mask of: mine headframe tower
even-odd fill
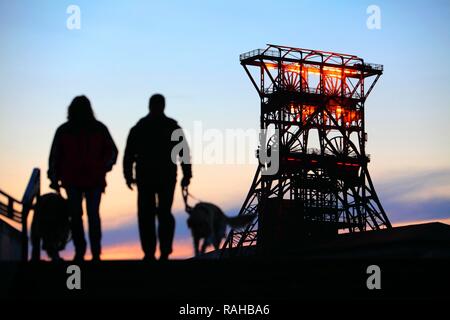
[[[240,215],[255,214],[257,218],[244,230],[230,232],[222,248],[222,254],[238,255],[248,251],[242,249],[252,245],[258,252],[269,253],[317,240],[326,239],[342,232],[358,232],[392,227],[377,195],[368,170],[370,158],[365,149],[367,139],[364,116],[364,103],[383,71],[383,65],[365,63],[363,59],[352,55],[272,45],[268,45],[266,49],[258,49],[240,55],[240,62],[260,97],[260,117],[261,139],[257,154],[260,161],[249,192],[240,211]],[[261,161],[261,152],[266,154],[271,161]]]

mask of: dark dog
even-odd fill
[[[50,259],[53,261],[61,260],[59,255],[59,251],[63,250],[70,238],[70,227],[69,210],[67,202],[61,195],[54,193],[48,193],[39,197],[35,207],[33,220],[31,229],[32,253],[32,260],[40,260],[40,255],[41,241],[42,239],[42,247],[47,253]]]
[[[195,255],[197,256],[204,253],[209,245],[213,245],[216,250],[218,250],[221,242],[225,235],[227,225],[234,229],[242,228],[251,223],[255,216],[256,215],[243,215],[232,217],[227,217],[220,208],[213,204],[205,202],[200,202],[192,208],[186,205],[186,210],[189,215],[187,222],[188,226],[191,230],[194,244]],[[200,240],[203,239],[203,242],[200,249]]]

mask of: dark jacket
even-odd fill
[[[69,187],[92,188],[100,187],[104,189],[106,185],[106,173],[111,170],[117,159],[118,152],[113,140],[106,126],[98,121],[94,120],[82,125],[78,125],[70,122],[66,122],[57,129],[50,152],[48,176],[52,182],[61,181],[63,187]]]
[[[138,122],[130,131],[128,138],[123,161],[124,176],[127,181],[133,181],[133,167],[136,163],[136,183],[141,184],[163,183],[176,180],[177,166],[172,157],[172,149],[182,141],[183,145],[183,150],[179,154],[182,169],[184,177],[190,178],[192,176],[191,169],[189,149],[184,135],[177,141],[172,141],[172,133],[179,128],[181,134],[181,128],[176,121],[163,115],[156,115],[149,114]]]

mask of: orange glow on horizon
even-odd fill
[[[141,260],[144,255],[142,250],[140,244],[139,240],[138,240],[125,243],[110,245],[103,246],[102,251],[102,260]],[[193,257],[193,253],[194,255],[192,241],[189,239],[183,239],[181,240],[175,240],[174,243],[173,252],[170,257],[172,259],[185,259]],[[73,257],[73,253],[68,250],[62,252],[62,257],[66,260],[71,260]],[[85,258],[88,260],[92,257],[88,253]],[[160,257],[159,256],[159,249],[157,249],[156,258]],[[46,254],[43,252],[43,258],[46,258]]]
[[[450,218],[441,218],[443,219],[439,219],[421,220],[417,220],[402,222],[393,223],[392,226],[395,227],[399,227],[404,226],[421,224],[437,222],[446,224],[450,225]]]

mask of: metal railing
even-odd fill
[[[332,95],[327,91],[329,90],[322,90],[318,87],[303,87],[301,92],[298,88],[294,90],[288,90],[283,86],[274,87],[272,84],[270,87],[264,89],[264,93],[267,94],[272,94],[276,92],[285,92],[287,91],[303,93],[308,94],[319,94]],[[358,99],[362,98],[358,91],[351,92],[347,91],[345,91],[343,96],[347,98]]]
[[[280,57],[280,52],[275,50],[257,49],[242,53],[244,54],[240,54],[240,60],[242,60],[256,56],[261,55],[275,57]]]
[[[364,63],[364,66],[367,68],[373,69],[374,70],[383,71],[383,65],[379,64],[369,63]]]
[[[22,219],[22,215],[20,210],[16,208],[21,205],[21,201],[18,200],[12,197],[4,192],[0,190],[1,199],[2,198],[6,199],[6,201],[2,201],[0,198],[0,215],[1,215],[15,222],[21,223]]]
[[[20,201],[0,190],[1,198],[7,199],[4,201],[0,200],[0,215],[5,217],[4,222],[8,223],[8,219],[21,224],[21,236],[22,260],[26,261],[28,258],[28,229],[27,222],[29,213],[33,208],[34,201],[40,194],[40,169],[34,168],[24,193],[22,200]]]
[[[265,56],[274,57],[280,57],[281,55],[280,51],[275,50],[259,49],[256,49],[240,54],[239,59],[240,57],[240,61],[253,57],[261,55]],[[383,65],[379,64],[371,63],[364,63],[364,67],[368,69],[371,69],[379,71],[383,71]],[[356,67],[359,65],[355,64],[354,66]],[[363,65],[359,64],[360,68]]]

